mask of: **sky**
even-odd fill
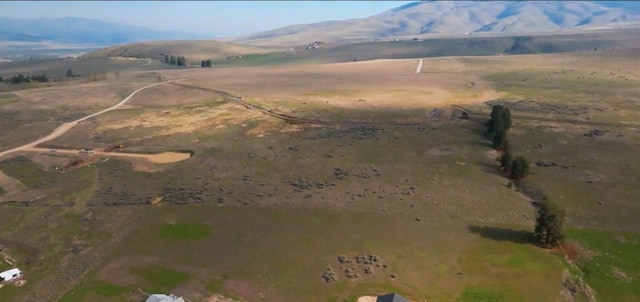
[[[212,37],[228,37],[249,34],[295,24],[304,24],[325,21],[368,17],[410,2],[411,1],[0,1],[0,17],[9,18],[49,18],[80,17],[163,30],[172,30]]]

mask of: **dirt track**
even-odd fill
[[[429,121],[409,123],[388,122],[388,123],[375,122],[355,121],[334,122],[296,117],[291,116],[265,109],[250,103],[243,101],[241,97],[237,97],[223,91],[205,87],[185,83],[173,82],[174,84],[198,89],[206,90],[221,94],[226,98],[231,101],[239,104],[250,110],[255,110],[267,115],[291,122],[305,124],[325,125],[332,126],[372,126],[376,125],[381,126],[411,126],[429,124]]]
[[[32,149],[39,144],[48,141],[52,140],[62,135],[75,126],[79,123],[86,120],[104,113],[112,110],[116,109],[124,104],[131,99],[134,95],[143,90],[152,87],[163,84],[168,82],[162,82],[145,86],[136,90],[129,95],[118,103],[108,108],[103,110],[81,118],[71,122],[65,123],[56,128],[53,132],[46,136],[38,139],[32,142],[6,151],[0,152],[0,158],[5,155],[15,152],[19,151],[23,151],[27,149]]]

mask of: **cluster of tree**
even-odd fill
[[[512,124],[511,116],[509,109],[501,105],[496,105],[492,107],[491,117],[487,124],[487,131],[485,132],[485,136],[492,141],[493,148],[499,151],[503,151],[508,150],[509,146],[509,142],[507,138],[507,130],[511,128]]]
[[[201,67],[212,67],[212,61],[210,60],[206,60],[201,61]]]
[[[500,167],[504,172],[508,173],[510,178],[515,180],[519,180],[527,176],[530,172],[530,165],[527,159],[523,156],[518,156],[514,158],[510,151],[505,151],[499,160],[500,162]]]
[[[37,82],[41,83],[50,81],[48,80],[51,78],[43,73],[42,75],[36,75],[26,76],[22,74],[8,78],[4,78],[0,77],[0,81],[3,81],[4,83],[11,84],[17,84],[26,83]]]
[[[539,205],[534,233],[535,238],[537,242],[544,246],[550,246],[555,244],[559,244],[564,237],[563,232],[563,225],[565,214],[564,210],[562,209],[555,203],[550,200],[545,195]]]
[[[493,148],[502,152],[502,156],[499,159],[500,163],[500,167],[504,172],[508,173],[510,178],[515,180],[519,180],[527,176],[530,171],[530,166],[528,160],[522,156],[518,156],[514,158],[510,150],[509,142],[507,136],[507,131],[513,126],[509,109],[501,105],[496,105],[492,107],[491,117],[487,124],[487,130],[485,133],[485,137],[491,139]]]
[[[168,56],[170,55],[165,55],[164,58],[165,63],[178,66],[186,66],[186,58],[183,56],[175,57],[174,55]]]

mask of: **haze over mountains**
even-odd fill
[[[235,42],[260,44],[279,43],[290,43],[304,39],[308,41],[320,40],[329,42],[364,39],[379,39],[410,35],[439,36],[470,34],[502,34],[545,33],[579,29],[626,26],[640,22],[640,6],[638,2],[610,1],[423,1],[409,3],[367,18],[289,26],[236,39]]]
[[[142,27],[131,26],[97,20],[76,17],[70,18],[51,19],[47,18],[35,19],[22,19],[0,18],[0,40],[2,44],[25,48],[44,47],[51,45],[80,46],[84,47],[93,46],[104,46],[148,40],[194,39],[203,37],[183,32],[158,30]]]
[[[224,39],[235,43],[259,45],[298,45],[318,41],[333,42],[356,41],[370,41],[376,39],[388,39],[396,37],[438,37],[471,34],[485,35],[492,34],[521,34],[550,33],[574,30],[602,28],[632,27],[640,25],[640,2],[618,1],[423,1],[409,3],[367,18],[288,26],[243,37]],[[144,41],[202,39],[206,37],[175,31],[165,31],[82,18],[40,19],[18,19],[0,18],[0,58],[31,56],[27,53],[36,49],[54,49],[93,48]]]

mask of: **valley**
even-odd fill
[[[640,301],[640,237],[638,176],[640,144],[640,48],[637,29],[620,28],[576,33],[530,33],[411,38],[397,35],[399,41],[348,40],[313,43],[317,48],[304,49],[315,39],[289,41],[287,35],[269,39],[265,33],[257,41],[157,41],[115,45],[73,58],[19,60],[0,63],[0,76],[49,74],[49,82],[0,83],[0,257],[0,270],[21,269],[20,282],[0,282],[0,301],[147,301],[151,294],[173,294],[187,301],[336,301],[362,302],[392,292],[412,301]],[[544,246],[536,229],[548,198],[563,211],[563,239]],[[509,110],[508,147],[498,147],[487,130],[497,107]],[[499,162],[507,152],[528,159],[526,177],[516,179]],[[169,56],[186,57],[186,66],[168,63]],[[416,4],[399,7],[395,12],[420,7]]]

